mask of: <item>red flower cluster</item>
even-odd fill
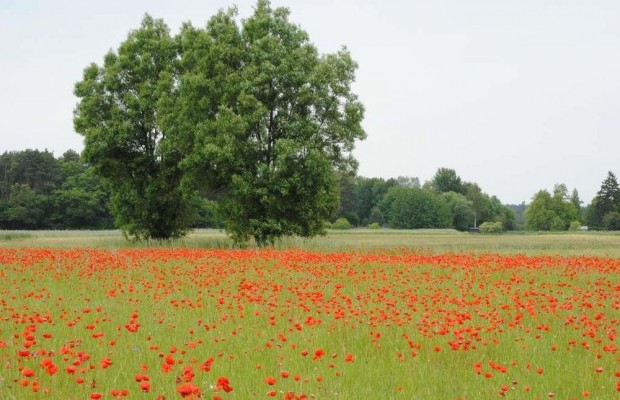
[[[38,391],[50,398],[125,398],[130,394],[160,399],[211,399],[271,397],[292,400],[312,398],[356,398],[358,387],[368,391],[360,397],[405,398],[433,397],[419,391],[431,376],[444,376],[433,384],[446,386],[452,377],[467,380],[451,386],[457,391],[475,387],[482,398],[508,397],[611,398],[620,392],[617,333],[620,329],[620,260],[611,258],[472,254],[424,254],[397,250],[356,253],[314,253],[296,250],[274,251],[159,249],[94,250],[0,249],[0,318],[2,322],[0,352],[5,379],[1,390],[6,398],[31,398]],[[399,378],[383,371],[417,371]],[[569,359],[571,369],[557,369]],[[454,397],[470,397],[472,390]],[[569,380],[580,385],[562,385]]]

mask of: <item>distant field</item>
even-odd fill
[[[436,253],[459,252],[515,254],[535,255],[540,254],[585,255],[620,257],[620,232],[538,233],[510,233],[499,235],[482,235],[457,232],[452,230],[420,230],[412,231],[383,229],[379,230],[356,229],[345,231],[331,231],[325,236],[311,239],[293,238],[284,238],[276,247],[282,249],[296,248],[317,251],[344,251],[348,250],[365,251],[400,248]],[[226,249],[234,246],[223,232],[215,230],[196,230],[185,238],[169,242],[137,243],[126,241],[118,231],[0,231],[0,246],[9,247],[32,247],[73,248],[80,247],[109,249],[135,247],[208,248]]]

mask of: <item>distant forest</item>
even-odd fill
[[[398,229],[451,228],[463,231],[476,227],[491,232],[510,230],[558,231],[571,229],[577,230],[584,226],[598,230],[620,230],[620,189],[614,173],[610,171],[602,183],[599,191],[591,204],[584,206],[579,198],[577,190],[570,192],[564,184],[556,184],[552,193],[545,190],[537,191],[529,204],[505,205],[495,196],[484,193],[477,183],[463,181],[453,169],[439,168],[431,180],[423,183],[414,177],[400,177],[388,179],[340,175],[338,181],[340,192],[339,207],[328,225],[334,228],[359,227],[388,227]],[[77,152],[70,150],[56,158],[50,151],[24,150],[0,154],[0,230],[71,229],[114,229],[115,222],[108,207],[110,195],[105,182],[82,160]],[[222,222],[218,215],[218,203],[205,193],[200,211],[192,225],[197,228],[222,228]]]

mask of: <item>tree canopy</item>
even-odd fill
[[[143,20],[139,29],[132,31],[116,51],[111,51],[105,56],[103,67],[92,64],[85,69],[83,80],[75,85],[75,94],[80,100],[75,110],[74,121],[75,130],[84,136],[84,159],[95,168],[95,172],[104,178],[111,191],[111,207],[117,226],[126,234],[139,239],[165,239],[183,235],[191,225],[196,202],[192,192],[181,185],[183,174],[180,163],[184,155],[172,144],[169,133],[163,126],[162,119],[167,112],[165,99],[169,97],[174,85],[175,62],[177,55],[177,47],[163,20],[156,20],[147,15]]]
[[[103,229],[112,227],[111,217],[107,207],[109,195],[100,178],[93,173],[92,169],[82,162],[76,152],[69,150],[58,159],[50,152],[29,149],[17,152],[6,152],[0,156],[0,229]]]
[[[440,193],[453,192],[462,194],[466,194],[466,187],[454,169],[442,167],[437,170],[431,182],[431,184],[434,190]]]
[[[537,192],[528,208],[525,211],[528,227],[533,230],[544,231],[556,231],[567,230],[572,222],[579,221],[579,210],[575,205],[575,196],[578,198],[574,190],[572,196],[569,196],[567,187],[563,184],[556,184],[552,194],[545,190]]]
[[[75,129],[85,137],[84,157],[109,184],[112,192],[112,209],[118,226],[129,235],[139,238],[167,238],[183,235],[196,217],[199,195],[216,200],[227,231],[239,243],[252,237],[260,244],[270,243],[282,235],[312,236],[323,232],[323,223],[338,207],[338,191],[335,171],[353,175],[357,165],[351,154],[355,141],[366,137],[361,125],[364,109],[351,89],[357,65],[345,48],[334,54],[320,55],[305,31],[288,20],[289,12],[286,8],[271,9],[269,1],[259,0],[253,15],[237,24],[235,8],[220,12],[211,18],[204,29],[185,23],[177,37],[171,37],[165,22],[146,16],[139,29],[132,31],[116,52],[107,53],[103,66],[91,65],[84,71],[84,79],[76,84],[75,93],[80,99],[75,112]]]

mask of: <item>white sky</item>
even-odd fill
[[[358,145],[355,154],[360,163],[359,175],[370,177],[418,176],[422,182],[431,178],[438,167],[454,168],[464,180],[477,182],[487,194],[496,195],[505,203],[528,202],[538,189],[552,189],[555,183],[566,183],[570,190],[577,188],[583,201],[589,202],[610,170],[620,175],[620,0],[430,0],[418,1],[322,0],[314,1],[272,0],[272,5],[291,8],[291,20],[306,30],[321,53],[333,52],[346,45],[359,65],[355,90],[366,107],[365,127],[369,138]],[[115,0],[97,1],[75,0],[0,0],[0,152],[30,148],[47,149],[59,156],[68,148],[82,150],[82,137],[73,132],[72,112],[77,100],[71,91],[89,62],[101,64],[104,54],[125,39],[129,31],[138,27],[145,12],[165,20],[175,35],[183,20],[202,27],[217,10],[236,3],[242,19],[252,14],[254,0]]]

